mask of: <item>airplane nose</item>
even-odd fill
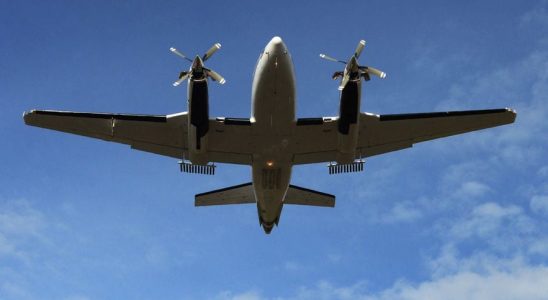
[[[265,52],[267,52],[271,54],[281,54],[287,51],[286,47],[284,43],[280,37],[276,36],[271,39],[271,40],[267,45],[265,49]]]
[[[270,43],[275,44],[279,44],[283,43],[282,39],[278,36],[274,36],[276,37],[273,37],[271,41],[270,42]]]

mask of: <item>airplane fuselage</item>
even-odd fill
[[[283,41],[278,37],[274,37],[265,48],[258,61],[254,75],[252,93],[252,110],[251,119],[252,133],[261,146],[253,155],[252,174],[253,187],[255,194],[260,221],[266,232],[270,232],[274,224],[278,222],[286,193],[290,182],[292,163],[292,153],[286,149],[290,144],[291,135],[296,122],[295,115],[295,77],[292,60]]]

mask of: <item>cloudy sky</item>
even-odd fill
[[[217,299],[547,299],[548,285],[548,1],[472,1],[320,1],[295,4],[288,0],[267,4],[251,1],[0,1],[0,163],[0,299]],[[317,58],[321,52],[346,60],[360,39],[368,40],[360,61],[388,72],[387,80],[374,79],[364,85],[362,112],[395,113],[511,107],[519,113],[513,125],[417,145],[409,149],[368,159],[364,173],[330,176],[324,164],[295,167],[291,183],[337,195],[336,208],[285,207],[279,226],[268,237],[259,226],[254,205],[194,208],[194,194],[250,181],[249,167],[220,164],[216,177],[180,174],[176,160],[132,150],[125,146],[24,126],[21,112],[34,108],[102,112],[163,114],[186,111],[185,86],[174,88],[170,85],[188,64],[167,51],[173,45],[188,54],[200,54],[217,41],[224,46],[207,64],[227,78],[227,85],[210,87],[212,116],[248,117],[250,113],[251,80],[257,56],[274,35],[282,36],[291,53],[297,77],[298,117],[334,116],[338,108],[337,84],[329,76],[341,66]]]

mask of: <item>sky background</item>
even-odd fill
[[[548,1],[274,1],[98,1],[0,1],[0,180],[0,299],[196,299],[233,300],[299,299],[548,299]],[[362,110],[379,114],[511,107],[518,111],[516,124],[420,144],[413,148],[368,159],[363,174],[329,175],[324,164],[294,167],[292,183],[338,196],[335,209],[285,206],[279,225],[268,237],[259,226],[254,205],[194,208],[194,194],[250,181],[250,167],[220,164],[215,176],[180,174],[175,159],[132,150],[125,146],[23,125],[22,112],[33,108],[99,112],[167,114],[186,110],[186,85],[175,89],[171,84],[189,64],[168,52],[171,45],[190,55],[201,54],[217,41],[223,46],[207,64],[227,78],[227,85],[210,85],[211,116],[249,117],[251,82],[257,57],[274,35],[282,36],[293,58],[297,80],[297,113],[299,117],[334,116],[338,109],[338,84],[330,76],[342,66],[319,59],[319,52],[347,60],[361,38],[368,42],[360,61],[388,72],[385,81],[374,78],[363,86]]]

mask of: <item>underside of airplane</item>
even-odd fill
[[[267,234],[278,224],[283,205],[288,204],[334,207],[336,196],[289,184],[293,165],[326,163],[328,174],[334,174],[364,171],[364,158],[411,147],[416,143],[482,129],[513,123],[516,117],[516,112],[508,108],[478,110],[379,115],[360,112],[362,80],[368,81],[374,76],[385,79],[386,73],[372,67],[359,65],[358,60],[366,42],[360,41],[354,53],[348,61],[337,60],[321,53],[322,58],[344,64],[344,70],[333,74],[333,79],[341,78],[339,116],[310,118],[296,118],[295,109],[296,96],[293,63],[287,48],[281,38],[274,36],[260,55],[254,74],[252,92],[252,110],[250,118],[209,117],[208,79],[224,84],[226,79],[203,64],[222,46],[216,43],[203,55],[191,59],[172,47],[170,51],[191,63],[190,69],[180,73],[174,87],[187,80],[188,111],[165,115],[145,115],[75,112],[51,110],[33,110],[24,113],[25,124],[129,145],[134,149],[171,157],[178,159],[181,172],[211,175],[215,173],[216,163],[251,165],[251,182],[195,195],[195,206],[254,203],[257,207],[260,224]]]

